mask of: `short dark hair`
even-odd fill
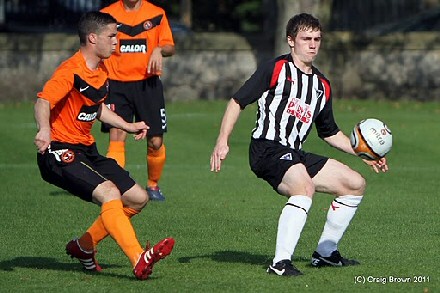
[[[91,33],[98,33],[106,26],[110,24],[117,23],[116,19],[107,13],[103,13],[98,11],[93,11],[83,14],[81,17],[78,24],[78,33],[81,45],[86,44],[88,35]]]
[[[320,23],[318,19],[314,17],[310,14],[305,13],[301,13],[296,15],[289,19],[289,20],[286,27],[286,37],[291,36],[289,37],[295,38],[299,31],[312,29],[313,31],[317,31],[322,30],[321,24]]]

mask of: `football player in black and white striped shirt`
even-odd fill
[[[224,115],[216,145],[211,156],[211,171],[219,172],[223,161],[229,152],[228,140],[241,111],[249,104],[257,102],[258,108],[256,125],[252,132],[250,147],[250,167],[255,174],[266,181],[281,195],[286,196],[288,200],[279,218],[275,255],[272,265],[267,269],[268,273],[286,276],[303,274],[292,264],[291,260],[312,203],[312,199],[315,192],[327,193],[335,197],[330,206],[324,228],[316,249],[312,256],[312,267],[359,265],[358,261],[342,257],[338,250],[338,244],[355,213],[362,199],[366,185],[365,179],[357,172],[337,160],[316,154],[303,151],[302,147],[314,123],[319,136],[331,146],[355,156],[348,137],[338,127],[333,116],[331,87],[328,79],[313,66],[313,62],[318,54],[322,39],[321,26],[319,20],[309,14],[303,13],[290,18],[286,27],[286,37],[291,53],[280,56],[261,65],[255,72],[233,96],[229,102]],[[388,171],[387,159],[383,158],[377,161],[365,161],[376,173]]]

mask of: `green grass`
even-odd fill
[[[274,253],[277,220],[286,199],[275,194],[266,183],[256,178],[248,166],[248,145],[250,131],[254,125],[256,107],[252,105],[243,112],[230,141],[231,150],[220,174],[209,172],[209,159],[227,101],[199,101],[168,104],[167,162],[160,185],[167,198],[165,203],[153,202],[132,220],[141,242],[155,242],[167,236],[174,236],[177,243],[171,256],[159,263],[150,279],[145,282],[135,281],[128,260],[110,238],[100,243],[98,258],[104,269],[102,274],[84,274],[78,262],[65,256],[64,247],[68,240],[83,233],[99,213],[98,207],[80,200],[42,181],[35,163],[33,108],[31,104],[16,104],[0,105],[0,176],[1,180],[0,229],[0,276],[2,292],[275,292],[434,292],[440,291],[438,249],[440,241],[438,193],[440,168],[439,131],[440,104],[433,103],[358,101],[334,101],[337,122],[343,131],[348,134],[356,122],[369,116],[383,119],[393,131],[394,146],[388,157],[390,170],[387,174],[376,174],[359,160],[330,148],[312,133],[305,150],[330,155],[353,167],[366,177],[368,184],[365,198],[339,247],[343,254],[360,260],[362,265],[356,267],[315,269],[308,266],[311,255],[320,236],[331,197],[320,194],[316,195],[294,257],[297,266],[306,275],[294,278],[284,278],[266,275],[265,270]],[[128,140],[127,168],[140,185],[146,182],[145,143]],[[108,138],[95,127],[94,132],[101,152],[105,154]],[[411,277],[411,283],[382,283],[380,278]],[[425,282],[415,284],[413,276],[425,276]],[[355,277],[367,282],[355,285]]]

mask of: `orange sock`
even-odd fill
[[[139,212],[140,214],[140,211],[132,208],[126,207],[124,207],[123,210],[125,215],[130,219],[134,216],[138,214]]]
[[[110,141],[109,143],[108,150],[106,156],[109,158],[115,159],[119,166],[120,165],[124,169],[126,161],[125,156],[125,142],[123,141]]]
[[[103,204],[101,210],[101,217],[105,228],[123,251],[129,259],[133,267],[134,267],[139,257],[143,250],[137,238],[133,227],[128,217],[124,214],[122,200],[113,200]]]
[[[94,250],[98,243],[109,235],[103,224],[101,216],[98,216],[98,217],[95,221],[89,228],[85,234],[79,239],[79,242],[82,247],[84,247],[84,245],[90,246],[91,245],[93,250]],[[90,234],[90,237],[86,236]]]
[[[89,251],[94,250],[97,245],[101,241],[109,235],[108,231],[105,228],[104,223],[103,225],[101,214],[89,228],[86,233],[82,235],[82,237],[78,239],[80,246],[84,249]],[[124,207],[123,210],[125,215],[130,219],[135,215],[139,213],[140,211],[127,207]]]
[[[154,150],[152,147],[148,147],[147,156],[146,156],[148,171],[148,177],[147,186],[157,186],[163,170],[165,164],[166,156],[166,149],[164,144],[162,144],[162,145],[158,150]]]

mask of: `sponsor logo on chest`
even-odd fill
[[[131,40],[120,40],[119,47],[119,52],[122,53],[141,53],[146,54],[147,52],[147,44],[146,39],[135,39]]]
[[[91,106],[83,106],[80,111],[77,117],[77,120],[84,122],[89,122],[93,121],[97,118],[97,114],[99,106],[100,105],[95,105]]]
[[[304,103],[299,99],[295,98],[294,97],[288,105],[287,110],[287,111],[290,115],[295,117],[304,123],[309,123],[311,122],[312,114],[311,106]]]

